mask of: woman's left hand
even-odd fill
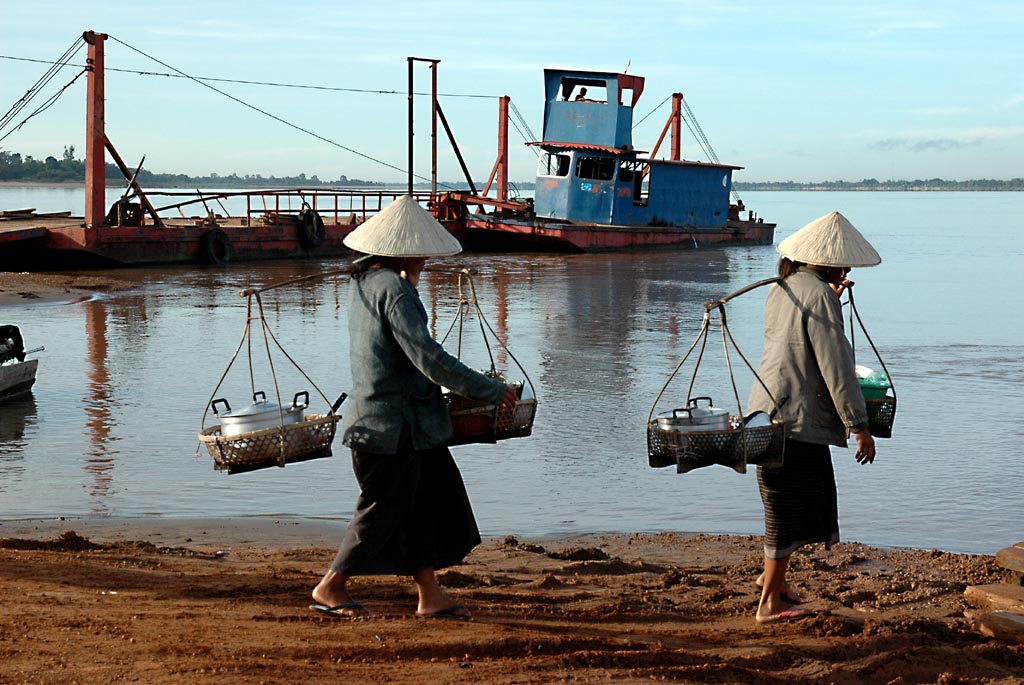
[[[518,393],[515,387],[506,385],[505,392],[499,402],[500,408],[508,410],[513,410],[518,402]]]
[[[855,457],[858,463],[864,464],[873,462],[876,455],[876,452],[874,439],[869,430],[866,428],[854,433],[857,444],[857,451]]]

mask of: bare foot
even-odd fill
[[[368,611],[358,602],[353,599],[343,584],[331,583],[326,577],[313,589],[312,598],[315,603],[311,608],[334,616],[348,618],[361,618],[369,616]]]
[[[467,608],[460,604],[454,602],[449,606],[443,609],[429,610],[425,611],[421,609],[416,611],[416,616],[422,618],[443,618],[461,620],[472,620],[472,614]]]
[[[780,590],[780,597],[784,600],[793,604],[801,604],[805,602],[804,598],[793,590],[787,582]],[[764,574],[762,573],[755,582],[759,590],[763,589],[763,578]]]
[[[815,615],[814,611],[797,607],[792,605],[787,605],[780,611],[773,613],[762,613],[760,608],[755,618],[757,623],[761,624],[796,620]]]

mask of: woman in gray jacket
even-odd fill
[[[470,619],[469,611],[449,598],[439,585],[435,571],[461,562],[481,540],[461,475],[446,445],[453,433],[440,385],[471,398],[513,408],[517,399],[515,390],[466,366],[449,354],[429,335],[427,314],[416,289],[427,257],[454,255],[462,250],[457,240],[409,196],[403,196],[347,236],[344,244],[363,255],[350,283],[349,308],[350,357],[353,387],[344,417],[343,443],[352,449],[353,466],[361,491],[335,561],[313,592],[313,609],[342,619],[366,616],[366,609],[349,595],[346,584],[351,576],[384,574],[411,575],[418,591],[417,616]]]
[[[755,619],[761,623],[798,618],[812,613],[795,605],[801,601],[787,583],[786,574],[791,553],[807,543],[822,542],[828,548],[839,540],[837,494],[829,446],[846,447],[851,432],[857,443],[856,459],[860,463],[871,463],[875,456],[874,440],[867,428],[866,406],[857,380],[852,348],[844,332],[839,293],[851,283],[845,279],[852,266],[875,266],[882,261],[870,243],[837,211],[813,221],[778,245],[780,282],[772,287],[766,302],[764,351],[758,374],[768,389],[755,382],[749,401],[750,410],[770,411],[781,403],[786,429],[784,464],[778,468],[758,467],[758,482],[765,513],[764,572],[757,582],[763,588]]]

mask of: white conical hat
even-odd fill
[[[881,258],[873,247],[861,233],[840,212],[832,212],[811,222],[781,242],[777,247],[777,253],[794,261],[822,266],[861,267],[875,266],[881,263]]]
[[[346,236],[343,241],[346,246],[360,253],[388,257],[436,257],[456,255],[462,251],[460,243],[430,214],[408,194],[397,199]]]

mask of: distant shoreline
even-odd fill
[[[1024,187],[948,187],[940,185],[910,185],[882,184],[875,186],[854,185],[834,187],[827,184],[815,183],[786,185],[777,183],[735,183],[732,190],[747,192],[827,192],[831,191],[872,192],[1023,192]],[[27,187],[50,188],[61,188],[84,187],[84,182],[74,181],[40,181],[0,180],[0,188]],[[322,184],[318,186],[289,185],[283,184],[262,186],[218,184],[216,189],[238,191],[296,187],[327,190],[346,186],[341,185]],[[405,186],[401,183],[359,186],[371,190]],[[155,186],[163,188],[195,190],[195,185],[172,184]],[[521,190],[533,190],[535,183],[516,183]],[[120,188],[124,186],[123,182],[106,184],[106,188]],[[415,184],[415,188],[421,190],[429,189],[429,184]]]

